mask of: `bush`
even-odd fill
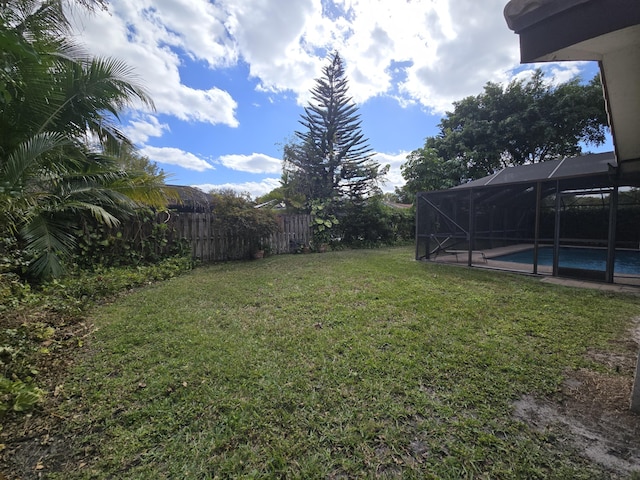
[[[0,276],[7,273],[14,274],[20,276],[24,275],[30,262],[33,258],[32,254],[21,247],[15,237],[5,230],[4,234],[0,234]]]
[[[134,266],[150,264],[169,257],[185,254],[188,250],[188,245],[183,241],[174,239],[175,234],[169,226],[163,222],[164,216],[149,209],[139,209],[135,216],[122,223],[119,227],[111,228],[92,219],[85,219],[81,229],[77,232],[78,240],[78,249],[74,260],[77,266],[82,268],[93,269],[104,267],[130,265]]]
[[[320,251],[333,240],[336,232],[339,221],[333,213],[335,207],[331,202],[327,201],[315,200],[310,203],[311,223],[313,243],[314,248]]]
[[[40,288],[44,298],[48,301],[48,307],[61,311],[71,312],[84,310],[87,304],[132,288],[174,277],[192,268],[193,264],[189,257],[181,256],[174,256],[154,264],[122,267],[113,267],[97,266],[91,271],[84,269],[79,269],[66,277],[49,282]]]
[[[232,233],[234,237],[241,237],[245,239],[248,247],[247,255],[250,255],[262,246],[262,241],[278,231],[280,227],[275,213],[271,210],[255,208],[255,204],[245,195],[239,194],[231,190],[224,190],[210,194],[212,198],[215,227],[220,231]]]
[[[23,324],[15,328],[4,328],[0,330],[0,417],[9,411],[20,412],[25,412],[30,410],[42,401],[45,392],[36,386],[34,378],[39,373],[36,364],[36,359],[39,353],[44,353],[42,342],[49,340],[55,335],[55,329],[41,321],[30,324]]]
[[[414,239],[414,209],[399,209],[386,205],[379,196],[362,203],[352,203],[345,206],[340,217],[340,222],[337,227],[341,235],[341,242],[347,246],[354,247],[370,247],[384,245],[393,245]]]
[[[242,236],[252,236],[258,238],[265,237],[277,232],[279,228],[276,216],[271,210],[255,208],[255,204],[245,195],[239,194],[231,190],[223,190],[212,194],[213,210],[217,224],[220,228],[232,230]]]

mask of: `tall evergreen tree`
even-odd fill
[[[348,83],[340,56],[336,51],[331,57],[328,65],[323,68],[321,77],[317,79],[315,87],[311,90],[312,100],[304,110],[300,122],[307,130],[294,132],[298,141],[285,146],[284,156],[285,164],[285,172],[290,182],[309,201],[330,201],[336,199],[360,200],[378,191],[377,183],[387,171],[372,159],[374,154],[361,130],[361,120],[357,112],[358,108],[348,94]]]

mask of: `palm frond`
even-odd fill
[[[122,181],[112,185],[112,189],[126,196],[139,204],[154,208],[161,209],[166,208],[169,199],[178,200],[179,196],[175,190],[165,185],[163,176],[156,177],[145,174],[130,174]]]
[[[56,149],[62,148],[70,143],[63,135],[52,132],[43,132],[29,138],[17,146],[10,154],[7,160],[5,168],[0,171],[0,181],[5,184],[7,188],[15,188],[24,178],[26,172],[38,166],[38,163],[45,159],[45,155]]]
[[[90,131],[98,135],[99,139],[115,138],[121,141],[124,136],[115,126],[108,116],[117,118],[122,109],[138,100],[153,109],[153,102],[143,87],[137,84],[132,71],[124,62],[109,58],[94,58],[89,60],[60,62],[60,71],[56,72],[56,82],[65,94],[65,99],[49,116],[41,125],[40,130],[63,128],[79,137]]]
[[[69,211],[75,213],[88,213],[99,222],[109,227],[117,227],[122,221],[101,206],[93,203],[79,201],[79,200],[65,202],[64,211]]]
[[[35,259],[29,266],[29,272],[34,276],[40,278],[48,278],[61,275],[64,270],[62,259],[68,257],[76,244],[76,240],[70,232],[68,223],[61,221],[47,212],[41,212],[40,214],[32,216],[29,222],[23,225],[20,233],[26,244],[27,249],[35,252]]]

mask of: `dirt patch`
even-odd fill
[[[71,457],[70,439],[63,434],[65,420],[56,413],[60,403],[65,398],[64,387],[65,378],[84,342],[94,330],[93,325],[56,314],[43,312],[35,316],[30,313],[29,322],[35,317],[40,322],[55,329],[55,335],[41,344],[52,351],[49,355],[40,356],[35,364],[38,371],[38,385],[47,392],[44,403],[30,414],[18,414],[10,412],[2,419],[2,427],[0,431],[0,480],[8,479],[19,480],[39,479],[51,471],[59,471],[63,465],[76,460]],[[28,319],[20,314],[3,317],[3,327],[18,327]]]
[[[632,413],[629,409],[640,338],[640,329],[637,321],[629,339],[618,343],[617,353],[608,353],[593,351],[588,352],[589,359],[604,366],[605,373],[584,369],[568,372],[560,394],[555,401],[526,396],[515,402],[514,416],[538,431],[560,436],[584,457],[606,468],[614,478],[627,478],[634,473],[640,476],[640,415]]]

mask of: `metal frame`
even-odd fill
[[[640,187],[640,177],[619,179],[615,167],[610,166],[604,171],[596,171],[591,174],[556,178],[530,179],[524,182],[503,182],[497,185],[492,182],[496,176],[487,177],[487,182],[477,181],[467,187],[463,185],[452,189],[432,192],[422,192],[417,195],[416,222],[416,259],[434,259],[443,252],[450,253],[455,246],[457,252],[466,251],[466,263],[469,267],[474,266],[474,255],[477,249],[484,250],[499,244],[533,243],[533,274],[539,274],[538,261],[541,243],[553,245],[552,276],[575,276],[614,283],[614,274],[619,186]],[[608,204],[603,206],[608,216],[606,229],[599,238],[570,238],[562,233],[564,212],[571,207],[565,204],[565,197],[599,194],[608,194]],[[607,249],[606,271],[601,274],[596,271],[578,271],[560,266],[560,246],[573,242],[585,244],[600,244]],[[517,173],[514,169],[511,176],[518,179]],[[553,215],[553,225],[549,225],[549,217]],[[553,205],[549,205],[549,200],[554,197]],[[547,223],[542,226],[543,216]]]

